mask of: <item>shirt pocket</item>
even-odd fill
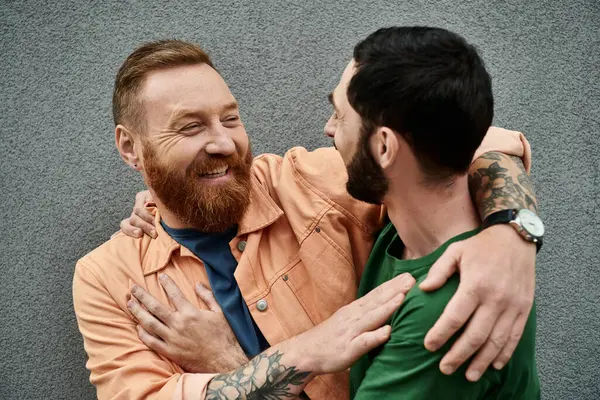
[[[357,282],[355,270],[351,262],[333,240],[327,235],[323,229],[316,227],[303,242],[299,251],[300,262],[288,271],[284,279],[312,321],[315,325],[327,319],[341,307],[356,299]]]

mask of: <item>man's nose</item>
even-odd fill
[[[236,149],[235,143],[229,135],[225,134],[215,134],[210,140],[205,147],[206,153],[210,155],[219,155],[228,156],[234,153]]]
[[[335,120],[334,122],[333,114],[329,119],[325,125],[324,130],[324,134],[330,138],[334,138],[336,129]]]

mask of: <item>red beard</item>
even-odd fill
[[[230,156],[211,156],[195,161],[183,172],[175,170],[157,158],[153,148],[147,142],[143,147],[144,166],[147,184],[166,208],[177,217],[187,226],[206,232],[222,232],[240,222],[246,211],[250,202],[250,171],[252,160],[250,148],[245,159],[241,158],[237,152]],[[227,166],[228,174],[232,174],[232,179],[222,184],[203,184],[200,174]]]

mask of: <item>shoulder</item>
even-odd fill
[[[368,204],[357,200],[351,197],[346,190],[347,176],[346,168],[338,152],[333,148],[319,148],[313,151],[309,151],[302,147],[294,147],[281,156],[266,154],[256,157],[253,164],[253,175],[271,194],[284,208],[291,205],[302,204],[302,209],[313,208],[319,213],[325,208],[336,209],[343,215],[347,216],[366,231],[371,233],[381,226],[382,207]]]
[[[282,157],[274,154],[263,154],[254,158],[253,163],[253,172],[259,181],[267,183],[274,183],[284,177],[292,176],[298,179],[304,179],[309,184],[319,187],[323,187],[332,186],[336,189],[345,189],[345,184],[347,180],[347,175],[345,166],[338,152],[333,147],[325,148],[319,148],[313,151],[309,151],[303,147],[294,147],[286,152]]]
[[[74,288],[78,285],[101,285],[107,288],[114,287],[111,283],[118,282],[128,284],[128,280],[143,277],[143,261],[150,248],[153,245],[151,237],[145,236],[142,238],[133,238],[119,232],[109,240],[93,250],[78,260],[76,266],[73,284]]]
[[[453,275],[440,289],[432,292],[424,292],[417,286],[425,279],[426,273],[422,277],[418,278],[412,289],[408,292],[404,301],[400,308],[396,311],[392,317],[392,338],[404,341],[416,341],[422,345],[425,336],[442,314],[447,304],[455,293],[458,287],[459,282],[459,278],[458,274]]]

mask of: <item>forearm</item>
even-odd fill
[[[215,376],[208,385],[206,397],[207,400],[218,399],[251,399],[255,398],[284,399],[294,398],[300,395],[307,384],[316,374],[310,370],[309,364],[302,354],[294,344],[293,338],[268,349],[237,369],[233,371]]]
[[[519,157],[511,156],[498,152],[488,152],[476,159],[472,164],[469,171],[469,189],[473,200],[478,209],[482,220],[494,212],[507,209],[529,209],[537,213],[537,204],[531,178],[526,171],[522,161]]]

